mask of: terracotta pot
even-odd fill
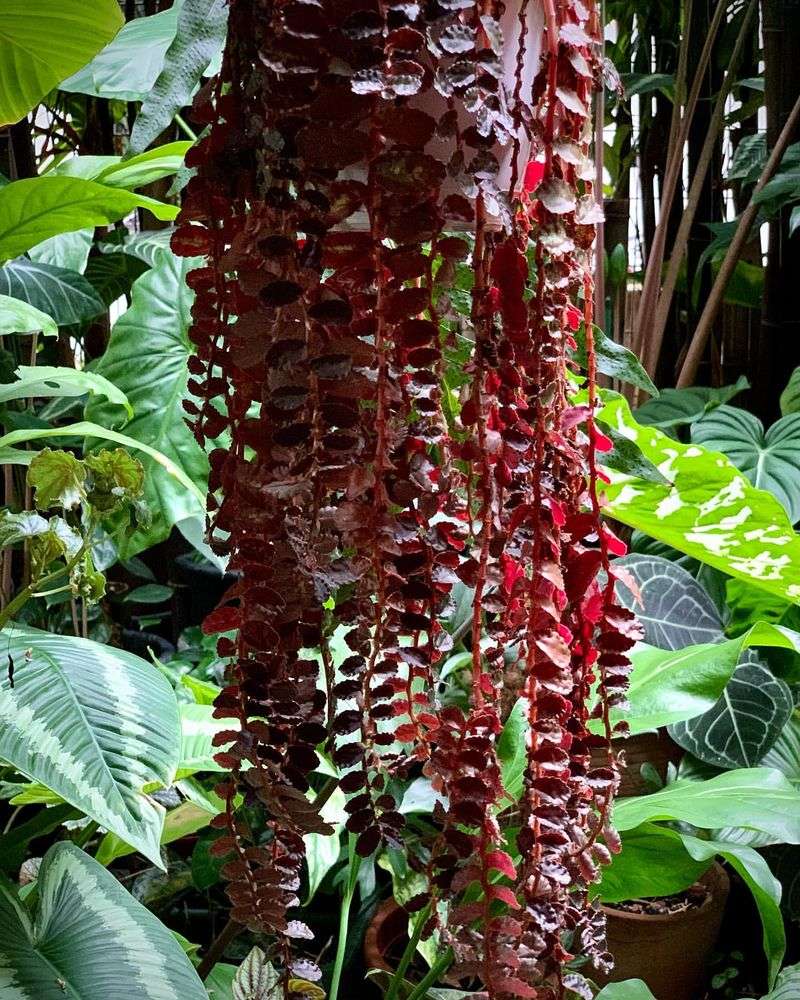
[[[627,913],[608,907],[602,907],[607,919],[608,949],[615,958],[615,968],[610,978],[596,977],[600,983],[638,978],[645,982],[657,1000],[702,1000],[706,983],[708,959],[716,944],[730,887],[728,875],[719,864],[715,864],[699,881],[710,889],[709,896],[700,907],[673,914],[657,915]]]
[[[624,754],[626,766],[623,770],[618,798],[646,794],[652,790],[641,777],[641,765],[649,762],[663,780],[666,776],[668,763],[679,763],[685,752],[671,739],[665,728],[660,730],[641,734],[624,739],[613,740],[614,751]],[[605,756],[597,750],[593,755],[592,766],[604,766]]]
[[[363,944],[364,963],[367,969],[378,969],[392,973],[393,969],[387,958],[396,945],[401,952],[408,940],[408,915],[391,897],[379,906],[368,925]]]

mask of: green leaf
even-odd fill
[[[760,420],[747,411],[727,406],[722,406],[695,424],[692,430],[692,440],[710,450],[722,452],[757,487],[773,494],[788,512],[793,524],[800,520],[800,414],[791,414],[780,419],[765,432]]]
[[[647,823],[621,834],[622,849],[603,870],[601,883],[598,888],[598,895],[602,902],[612,904],[634,899],[664,897],[678,893],[693,885],[711,865],[708,861],[696,860],[689,855],[679,833],[669,828]]]
[[[37,454],[31,462],[27,477],[28,485],[34,489],[34,496],[37,507],[44,509],[55,506],[60,506],[69,509],[79,505],[83,496],[86,473],[85,466],[70,453],[63,451],[53,451],[47,448]]]
[[[16,257],[49,238],[63,233],[117,222],[139,207],[149,210],[157,219],[174,220],[178,211],[177,207],[128,191],[75,177],[43,176],[13,182],[0,189],[0,262]]]
[[[111,43],[104,48],[87,66],[83,60],[83,68],[61,83],[60,89],[92,96],[125,101],[141,101],[151,90],[162,68],[166,52],[176,35],[179,3],[175,3],[171,8],[161,13],[133,20],[124,26]]]
[[[626,400],[606,392],[602,418],[632,438],[671,484],[662,485],[609,471],[610,483],[606,488],[607,514],[709,565],[794,602],[800,601],[800,537],[796,536],[783,508],[769,493],[757,489],[721,454],[708,452],[696,444],[685,445],[668,437],[654,427],[642,427],[632,419]]]
[[[18,334],[41,333],[47,336],[57,336],[58,332],[57,325],[51,317],[18,298],[0,294],[0,336]],[[4,269],[0,269],[1,276]]]
[[[85,270],[94,236],[94,228],[88,228],[54,236],[31,248],[28,252],[28,256],[34,261],[63,268],[82,274]]]
[[[50,848],[41,863],[35,914],[30,915],[9,883],[0,884],[0,923],[4,929],[0,942],[0,966],[4,971],[3,1000],[55,1000],[93,998],[115,1000],[207,1000],[206,990],[178,942],[164,925],[122,887],[115,877],[73,844],[64,841]]]
[[[129,296],[134,282],[146,272],[148,266],[143,262],[130,255],[120,253],[113,255],[94,255],[88,261],[85,276],[107,307],[109,307],[120,298]]]
[[[231,1000],[233,981],[237,971],[237,966],[224,963],[217,963],[205,981],[205,986],[208,992],[209,1000]]]
[[[50,522],[36,512],[26,511],[18,513],[14,513],[4,508],[0,513],[0,548],[44,534],[50,530]]]
[[[785,416],[800,412],[800,367],[794,369],[787,385],[780,397],[780,407],[782,415]]]
[[[188,377],[187,361],[191,350],[188,333],[192,295],[184,280],[192,262],[164,253],[154,267],[135,283],[131,308],[115,323],[107,350],[94,369],[123,391],[133,406],[136,416],[123,428],[126,435],[159,450],[194,483],[194,492],[190,495],[154,462],[145,460],[145,499],[153,515],[153,524],[148,532],[138,531],[123,542],[120,553],[124,559],[166,538],[176,523],[198,514],[196,495],[204,497],[200,510],[204,512],[208,467],[207,458],[184,421],[182,401],[186,394]],[[107,427],[113,420],[113,409],[107,404],[90,401],[86,411],[87,418]],[[147,364],[142,363],[142,344],[147,344]]]
[[[171,599],[173,594],[173,588],[157,584],[146,584],[136,588],[125,595],[124,602],[131,603],[159,604]]]
[[[633,829],[644,823],[670,820],[684,822],[703,829],[711,830],[728,826],[756,830],[768,834],[785,843],[800,843],[800,794],[782,774],[767,767],[730,771],[705,781],[680,780],[653,794],[617,800],[613,813],[614,826],[621,832]]]
[[[203,705],[212,705],[221,691],[220,687],[207,681],[203,681],[189,674],[181,676],[181,684],[189,690],[192,694],[196,703]]]
[[[163,69],[145,98],[132,130],[130,142],[131,150],[135,152],[145,149],[169,126],[175,115],[185,106],[191,103],[191,97],[205,70],[222,49],[226,35],[228,8],[227,0],[185,0],[178,15],[177,33],[166,53]]]
[[[98,247],[102,254],[125,254],[138,259],[150,266],[155,266],[157,262],[163,253],[170,253],[170,245],[173,231],[172,227],[158,230],[145,230],[135,233],[126,233],[121,241],[117,240],[107,240],[99,243]]]
[[[191,141],[183,140],[167,144],[126,159],[111,155],[79,156],[62,160],[47,176],[68,176],[92,180],[110,187],[134,190],[176,173],[183,164],[186,153],[192,145]]]
[[[51,90],[67,76],[83,66],[113,38],[122,26],[123,20],[116,0],[4,0],[0,9],[0,127],[18,122]]]
[[[264,952],[259,947],[254,947],[249,953],[239,967],[234,978],[232,986],[232,994],[233,1000],[278,1000],[278,994],[282,989],[279,975],[268,961]]]
[[[655,426],[665,430],[691,424],[716,407],[725,403],[749,387],[747,379],[742,376],[734,385],[719,388],[693,387],[682,389],[663,389],[657,399],[649,400],[635,410],[633,415],[638,423],[647,426]]]
[[[323,820],[333,826],[333,835],[313,833],[303,836],[308,878],[308,891],[303,905],[307,906],[311,902],[324,878],[335,865],[339,858],[341,848],[339,836],[348,817],[344,807],[346,802],[345,795],[338,787],[325,804],[320,814]]]
[[[658,397],[659,392],[642,366],[635,354],[622,345],[617,343],[607,336],[600,328],[594,326],[594,341],[598,372],[604,374],[640,388],[654,397]],[[578,346],[576,353],[576,360],[585,369],[587,362],[585,330],[582,325],[575,335]]]
[[[787,968],[782,971],[778,977],[774,987],[768,995],[762,998],[762,1000],[795,1000],[800,994],[800,964]]]
[[[762,766],[773,768],[781,772],[795,785],[800,785],[800,717],[796,712],[786,725],[778,738],[762,760]]]
[[[610,426],[599,418],[597,423],[612,443],[611,451],[603,452],[599,459],[603,468],[627,475],[665,485],[666,480],[653,463],[645,457],[638,445],[616,429]]]
[[[22,366],[16,370],[17,382],[0,386],[0,403],[18,399],[54,397],[81,397],[87,394],[103,396],[116,405],[124,407],[130,415],[134,412],[126,396],[118,387],[96,372],[80,371],[69,368],[43,366],[31,367]],[[48,433],[37,436],[53,436],[57,429],[48,429]],[[35,432],[31,431],[32,436],[36,436]]]
[[[220,732],[237,728],[234,719],[214,719],[212,705],[185,703],[179,703],[181,743],[178,777],[182,778],[200,772],[219,772],[223,770],[214,760],[214,755],[220,752],[222,748],[213,746],[213,739]]]
[[[638,594],[634,594],[621,580],[616,583],[617,597],[624,606],[635,612],[645,631],[645,643],[662,649],[678,650],[687,646],[716,642],[724,638],[723,625],[718,609],[701,584],[682,567],[664,558],[638,554],[632,554],[614,561],[615,569],[623,568],[632,575],[638,587]]]
[[[222,808],[210,807],[190,801],[186,801],[167,812],[161,836],[161,844],[166,845],[190,836],[209,825],[211,819],[220,812]],[[105,867],[121,857],[129,855],[136,850],[117,835],[109,833],[102,840],[96,853],[96,860]],[[224,808],[224,804],[220,799],[220,807]]]
[[[698,861],[710,861],[717,855],[722,856],[737,872],[751,891],[762,921],[764,951],[768,964],[768,978],[770,986],[774,983],[785,953],[786,941],[783,920],[780,909],[781,885],[771,872],[765,860],[753,848],[722,841],[705,841],[687,834],[681,834],[681,838],[689,854]]]
[[[749,135],[744,135],[740,138],[735,150],[726,178],[728,182],[739,180],[745,183],[754,183],[759,177],[767,158],[766,134],[757,132]]]
[[[89,282],[80,274],[56,266],[34,262],[25,258],[16,258],[0,269],[0,293],[25,302],[49,316],[58,326],[78,324],[94,318],[105,311],[106,307]]]
[[[4,671],[0,677],[0,757],[29,778],[38,781],[161,866],[159,846],[165,811],[142,792],[146,785],[170,786],[179,760],[179,721],[176,698],[168,682],[152,665],[127,652],[84,639],[10,626],[3,633],[4,646],[16,664],[13,689]]]
[[[655,1000],[652,993],[644,982],[638,979],[633,979],[609,984],[598,993],[595,1000]]]
[[[514,801],[518,800],[522,792],[524,775],[527,764],[526,735],[528,731],[528,723],[525,700],[517,699],[505,723],[497,745],[497,753],[501,766],[502,783],[507,796]]]
[[[715,706],[703,715],[670,726],[670,736],[681,746],[703,762],[722,768],[750,767],[759,764],[778,738],[792,713],[793,703],[791,692],[787,684],[774,676],[767,666],[757,661],[744,662],[739,664]]]

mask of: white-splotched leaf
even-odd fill
[[[27,777],[42,784],[144,854],[155,864],[161,866],[160,845],[165,810],[142,791],[147,785],[169,786],[174,779],[179,757],[179,716],[174,691],[157,669],[137,656],[88,640],[13,626],[2,632],[3,648],[14,662],[13,687],[5,670],[0,675],[0,757]]]
[[[177,940],[157,918],[131,896],[109,872],[73,844],[62,841],[49,849],[39,869],[37,910],[31,915],[9,883],[0,883],[0,996],[5,1000],[196,1000],[207,1000],[206,990]]]
[[[740,663],[715,706],[701,716],[673,725],[670,730],[672,738],[681,746],[706,763],[723,768],[751,767],[759,764],[778,738],[791,715],[793,707],[791,692],[786,683],[773,675],[767,666],[757,660],[754,654],[748,654],[749,661]]]
[[[0,294],[4,294],[26,302],[51,317],[60,326],[77,324],[92,319],[105,311],[106,306],[92,286],[81,274],[57,266],[36,262],[22,257],[11,261],[0,269]]]
[[[280,976],[267,960],[265,953],[259,948],[255,946],[249,953],[237,971],[232,984],[232,992],[233,1000],[277,1000],[277,996],[280,989]]]
[[[686,570],[663,557],[632,554],[616,561],[613,565],[624,568],[636,579],[642,603],[623,582],[616,583],[617,595],[621,602],[636,613],[645,630],[645,642],[662,649],[677,650],[687,646],[719,641],[724,638],[722,621],[716,606],[700,583]]]

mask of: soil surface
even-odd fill
[[[697,884],[680,893],[666,897],[650,898],[645,898],[621,902],[611,905],[607,904],[608,908],[622,912],[651,915],[665,915],[676,914],[701,907],[709,896],[709,890],[705,885]]]

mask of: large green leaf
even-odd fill
[[[214,760],[214,755],[220,752],[220,748],[214,746],[213,739],[220,732],[235,728],[235,721],[231,719],[218,719],[214,718],[212,705],[181,702],[179,706],[180,717],[181,747],[178,769],[178,777],[183,778],[199,772],[224,770]]]
[[[163,220],[175,219],[178,209],[153,199],[121,189],[74,177],[43,176],[13,182],[0,189],[0,262],[16,257],[45,240],[58,234],[116,222],[140,207],[147,209],[156,217]]]
[[[187,360],[191,349],[187,333],[192,295],[184,280],[192,262],[165,252],[154,267],[134,283],[131,308],[115,324],[107,350],[93,370],[104,376],[126,394],[134,409],[135,417],[123,428],[126,435],[158,449],[186,474],[201,493],[205,494],[208,472],[207,458],[185,423],[182,404],[188,381]],[[145,459],[145,498],[153,516],[152,526],[147,532],[139,531],[124,542],[120,555],[125,558],[167,537],[173,525],[199,513],[195,494],[189,494],[156,464]],[[90,401],[86,411],[86,417],[106,427],[114,420],[114,409],[106,404]]]
[[[781,734],[792,713],[793,703],[791,691],[785,682],[775,677],[766,665],[756,660],[751,660],[740,663],[716,704],[703,715],[672,725],[669,733],[677,743],[703,762],[725,769],[754,766],[759,764]]]
[[[780,397],[780,407],[782,415],[786,416],[791,414],[800,412],[800,367],[794,369],[785,388]]]
[[[783,729],[780,735],[763,759],[762,766],[777,769],[796,785],[800,785],[800,716],[796,711],[793,716]]]
[[[59,267],[82,274],[85,270],[94,235],[94,228],[86,229],[63,233],[49,238],[29,249],[28,256],[34,261]]]
[[[113,40],[87,65],[70,77],[61,83],[61,89],[93,96],[128,101],[142,101],[154,84],[162,68],[166,52],[176,35],[179,3],[175,3],[169,10],[148,17],[138,18],[126,24]]]
[[[606,335],[600,328],[594,326],[594,342],[597,370],[603,374],[638,387],[654,397],[658,397],[659,392],[635,354]],[[587,362],[585,329],[581,327],[576,334],[577,349],[576,359],[581,367],[585,369]]]
[[[177,32],[166,54],[162,71],[144,100],[131,134],[131,150],[135,152],[146,149],[170,124],[176,113],[191,102],[192,95],[204,71],[221,50],[225,40],[228,12],[228,0],[185,0],[178,16]]]
[[[92,319],[105,311],[106,307],[91,285],[81,274],[56,266],[35,262],[21,257],[0,268],[0,294],[4,294],[26,302],[52,318],[59,326],[76,324]]]
[[[26,398],[81,397],[87,394],[103,396],[117,406],[123,406],[131,416],[133,411],[129,401],[123,392],[116,386],[101,376],[93,372],[79,371],[74,369],[48,366],[28,367],[23,366],[14,371],[18,381],[0,386],[0,403]]]
[[[634,899],[664,897],[680,892],[693,885],[709,867],[709,862],[697,861],[689,855],[679,833],[669,828],[645,823],[621,834],[622,849],[603,870],[597,893],[603,902],[612,904]]]
[[[3,633],[3,646],[15,664],[13,688],[5,672],[0,676],[0,757],[32,780],[38,781],[147,856],[155,864],[161,866],[159,846],[165,811],[141,791],[146,785],[170,785],[179,761],[179,717],[174,692],[165,678],[149,663],[123,651],[88,640],[9,626]]]
[[[709,830],[730,826],[760,831],[786,843],[800,843],[800,794],[780,772],[767,768],[753,768],[727,772],[705,781],[680,780],[653,794],[617,800],[613,814],[614,824],[619,831],[631,830],[644,823],[667,820],[676,820]]]
[[[168,929],[122,887],[113,875],[71,843],[57,843],[46,853],[39,872],[36,912],[32,917],[9,883],[0,884],[0,970],[0,995],[5,1000],[195,1000],[208,1000],[205,988],[177,940]]]
[[[762,1000],[796,1000],[800,995],[800,964],[798,964],[783,970],[779,975],[774,987],[768,995],[762,998]]]
[[[692,440],[710,450],[722,452],[756,486],[773,494],[788,512],[793,524],[800,520],[800,414],[791,414],[780,419],[765,432],[760,420],[748,411],[727,406],[721,406],[695,424],[692,430]]]
[[[84,65],[112,39],[122,27],[123,21],[117,0],[4,0],[0,6],[0,126],[12,124],[20,120],[51,90],[66,77]]]
[[[609,984],[598,993],[595,1000],[656,1000],[644,981],[637,979]]]
[[[191,141],[183,140],[167,144],[126,159],[110,155],[79,156],[61,161],[48,175],[77,177],[98,182],[110,187],[133,190],[174,174],[182,167],[187,150],[193,145]]]
[[[800,601],[800,537],[796,535],[782,506],[771,494],[755,488],[722,454],[706,451],[697,444],[685,445],[668,437],[654,427],[641,427],[632,418],[626,402],[620,396],[605,394],[604,418],[635,441],[668,481],[667,486],[610,471],[611,482],[606,489],[609,515],[705,563],[794,602]]]
[[[724,638],[722,621],[718,609],[703,587],[689,572],[670,560],[657,556],[632,554],[615,561],[614,567],[624,567],[633,577],[638,587],[638,594],[634,594],[621,580],[616,585],[618,597],[625,606],[635,611],[645,630],[645,641],[650,645],[669,650],[678,650],[687,646],[719,641]]]
[[[701,387],[691,387],[683,389],[663,389],[657,399],[651,399],[636,409],[634,416],[639,423],[646,426],[655,426],[663,430],[673,431],[682,426],[691,425],[713,409],[727,402],[749,386],[747,379],[742,377],[733,385],[719,388]]]
[[[15,334],[41,333],[50,336],[57,336],[58,332],[57,325],[53,319],[38,309],[15,297],[0,294],[0,336]]]

